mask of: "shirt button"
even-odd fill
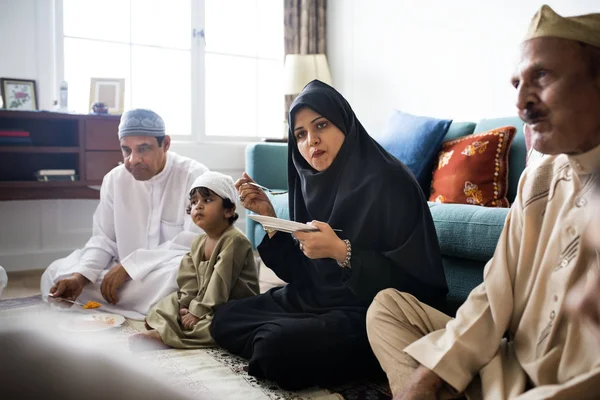
[[[553,301],[556,302],[558,301],[558,296],[556,295],[553,296]]]
[[[576,206],[580,208],[585,206],[587,203],[587,202],[585,198],[579,198],[576,202]]]
[[[555,317],[555,311],[551,311],[550,315],[550,319],[553,320]]]
[[[567,233],[571,235],[571,236],[575,236],[576,232],[575,231],[572,227],[568,227],[567,229]]]
[[[560,264],[561,267],[564,268],[568,265],[568,261],[564,259],[563,259]]]

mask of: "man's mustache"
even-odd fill
[[[126,168],[130,171],[135,170],[147,169],[146,165],[141,163],[136,163],[138,164],[132,165],[131,164]]]
[[[542,111],[530,108],[526,108],[522,113],[521,117],[525,123],[533,123],[540,119],[544,117],[545,115]]]

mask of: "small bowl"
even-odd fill
[[[91,112],[94,114],[107,114],[108,112],[108,108],[105,103],[101,102],[96,102],[94,103],[93,103]]]

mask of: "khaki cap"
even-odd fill
[[[589,14],[570,17],[563,17],[558,14],[547,5],[543,5],[533,17],[524,41],[540,37],[553,37],[567,39],[577,41],[600,48],[600,13]]]

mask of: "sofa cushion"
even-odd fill
[[[471,291],[477,286],[483,282],[483,271],[486,263],[485,262],[447,256],[442,256],[443,265],[449,290],[447,297],[447,305],[441,310],[450,316],[455,316],[457,310],[466,300]]]
[[[441,204],[429,202],[429,205],[437,233],[442,255],[487,262],[493,255],[500,235],[504,226],[509,209],[503,208],[488,208],[470,205],[458,204]]]
[[[471,204],[492,207],[508,207],[509,203],[506,197],[507,190],[508,158],[511,143],[515,133],[515,128],[510,126],[491,130],[487,132],[470,135],[453,140],[444,142],[438,158],[437,167],[433,175],[430,200],[443,203]]]
[[[465,136],[472,134],[474,131],[476,124],[472,122],[459,122],[453,121],[450,126],[446,134],[443,139],[443,141],[447,141],[456,139]]]
[[[289,211],[288,194],[280,194],[282,195],[270,196],[269,197],[273,205],[278,218],[285,219],[289,220]],[[286,189],[281,189],[284,190]]]
[[[395,110],[389,121],[384,133],[375,138],[383,148],[400,160],[411,170],[425,193],[428,193],[430,184],[434,160],[440,145],[450,126],[452,120],[445,120],[413,115]]]
[[[475,132],[482,132],[503,126],[514,126],[517,131],[510,149],[509,160],[509,174],[507,198],[512,205],[516,196],[519,179],[526,165],[527,152],[523,130],[523,121],[517,117],[504,117],[506,118],[483,119],[476,125]]]

